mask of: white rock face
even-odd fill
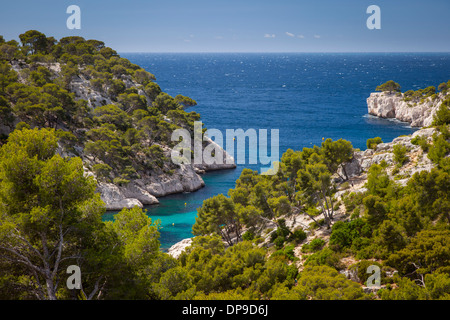
[[[121,210],[124,208],[131,208],[137,206],[142,208],[143,204],[135,198],[130,198],[126,197],[121,189],[117,186],[111,183],[98,183],[97,190],[101,194],[101,198],[105,204],[107,210]]]
[[[183,251],[192,244],[192,238],[187,238],[175,244],[169,248],[168,253],[170,255],[175,258],[178,258]]]
[[[192,165],[181,165],[175,172],[173,175],[166,174],[164,175],[159,175],[155,177],[152,176],[140,181],[145,184],[145,189],[151,194],[157,197],[165,196],[169,194],[185,192],[192,192],[202,188],[205,184],[203,180],[195,171]]]
[[[228,169],[236,168],[236,165],[234,159],[231,155],[227,153],[225,149],[221,148],[219,145],[209,138],[206,139],[207,143],[216,150],[222,150],[223,155],[221,160],[220,163],[206,163],[204,158],[202,162],[202,164],[194,164],[195,169],[202,171],[210,171]]]
[[[434,115],[442,102],[441,95],[439,99],[433,100],[430,98],[425,99],[422,103],[416,103],[403,101],[403,94],[396,95],[396,93],[390,94],[386,92],[378,92],[376,93],[371,93],[367,99],[368,113],[372,115],[384,118],[393,118],[410,123],[412,127],[417,127],[428,126],[432,124]]]
[[[101,194],[101,198],[105,204],[107,210],[120,210],[124,208],[131,208],[135,206],[144,207],[142,206],[160,203],[156,197],[160,197],[175,193],[188,192],[192,192],[202,188],[205,184],[203,180],[195,171],[192,165],[183,165],[171,175],[167,174],[163,174],[156,176],[152,176],[141,179],[132,180],[126,185],[120,186],[110,183],[98,182],[97,191]],[[94,174],[88,171],[86,174]]]

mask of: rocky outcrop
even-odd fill
[[[165,173],[156,175],[146,176],[140,179],[136,179],[123,186],[118,186],[111,183],[99,183],[98,191],[100,192],[102,200],[105,202],[106,209],[113,211],[136,206],[142,207],[145,205],[156,204],[160,202],[156,198],[176,193],[193,192],[205,186],[204,181],[200,175],[206,172],[216,170],[231,169],[236,167],[234,160],[224,149],[223,152],[224,161],[220,163],[207,164],[203,162],[202,164],[182,164],[175,170],[171,173]],[[169,156],[171,150],[167,148],[166,152]],[[211,140],[210,143],[215,143]]]
[[[229,154],[225,150],[212,140],[209,138],[205,137],[205,139],[206,143],[216,150],[222,149],[223,153],[222,161],[219,161],[219,163],[206,163],[203,159],[202,164],[194,164],[194,168],[201,171],[210,171],[236,168],[236,165],[233,157]]]
[[[126,197],[122,189],[116,185],[111,183],[98,183],[97,190],[100,194],[101,198],[105,204],[107,210],[116,210],[118,211],[124,208],[131,208],[135,206],[143,207],[143,203],[136,198],[130,198]],[[158,202],[155,197],[156,203]]]
[[[378,92],[380,93],[371,93],[367,100],[368,114],[383,118],[393,118],[404,122],[408,122],[413,127],[420,127],[429,126],[432,124],[434,115],[442,102],[442,94],[437,95],[435,100],[431,97],[426,98],[416,103],[404,100],[404,94],[399,93]]]
[[[353,159],[344,165],[349,179],[350,188],[339,191],[335,194],[336,199],[340,200],[341,196],[348,191],[353,192],[364,192],[367,190],[364,186],[367,180],[367,173],[370,167],[374,164],[380,164],[384,161],[387,166],[387,173],[400,184],[405,185],[409,179],[414,173],[422,171],[430,171],[435,166],[429,158],[423,152],[420,146],[411,143],[412,139],[420,136],[428,140],[428,144],[432,142],[432,137],[436,130],[435,128],[426,128],[416,131],[411,135],[398,137],[387,143],[381,143],[377,145],[376,149],[367,149],[363,151],[355,151]],[[399,171],[394,160],[393,147],[398,144],[406,147],[408,160]],[[336,180],[339,183],[345,182],[338,176]],[[343,176],[343,171],[341,167],[338,172],[341,177]]]
[[[168,254],[175,258],[178,258],[184,250],[192,244],[192,238],[187,238],[175,244],[168,249]]]
[[[125,207],[130,208],[136,206],[142,207],[145,205],[155,204],[159,203],[156,197],[162,197],[171,194],[195,191],[205,186],[204,180],[199,174],[207,171],[234,168],[236,165],[225,164],[223,165],[215,165],[211,168],[207,165],[203,166],[200,173],[197,166],[191,165],[182,165],[171,174],[167,173],[154,176],[149,176],[139,179],[132,180],[126,185],[120,186],[110,183],[98,183],[98,189],[105,204],[107,210],[120,210]]]

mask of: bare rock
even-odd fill
[[[224,149],[215,142],[209,138],[204,137],[207,142],[209,146],[210,144],[216,150],[221,150],[222,154],[222,157],[220,163],[206,163],[204,159],[203,158],[202,164],[194,164],[194,168],[198,170],[206,171],[210,171],[236,168],[236,165],[233,157]]]
[[[202,188],[205,184],[203,180],[195,171],[192,165],[181,165],[172,175],[168,174],[164,175],[159,175],[155,177],[149,177],[142,181],[145,183],[145,189],[151,194],[157,197],[165,196],[165,195],[184,192],[192,192]]]
[[[159,202],[156,197],[149,193],[145,188],[140,186],[138,182],[140,181],[135,181],[127,184],[125,187],[121,188],[123,195],[127,198],[132,198],[136,199],[140,202],[145,205],[157,204]]]
[[[425,128],[420,130],[419,130],[413,133],[411,137],[412,138],[418,137],[419,136],[427,138],[433,137],[431,136],[436,132],[436,128]]]
[[[394,118],[400,121],[407,122],[413,127],[431,126],[434,116],[443,99],[443,95],[439,93],[438,99],[434,100],[429,97],[420,102],[416,103],[404,101],[404,95],[395,93],[391,94],[385,92],[379,92],[375,93],[371,93],[367,99],[368,113],[383,118]]]
[[[124,195],[122,190],[117,186],[111,183],[105,183],[99,182],[97,188],[98,192],[100,192],[101,198],[105,204],[107,210],[113,210],[111,211],[120,210],[124,208],[131,208],[137,206],[142,208],[143,204],[138,200],[134,198],[128,198]]]
[[[175,258],[178,258],[181,254],[188,247],[192,244],[192,238],[187,238],[171,246],[168,250],[168,254]]]
[[[349,178],[351,178],[357,176],[359,176],[362,172],[362,168],[360,164],[360,160],[361,156],[359,153],[355,153],[354,156],[351,161],[344,163],[338,170],[338,174],[341,176],[345,176],[345,172],[347,176]]]
[[[106,209],[114,211],[118,210],[122,210],[124,208],[131,208],[137,206],[142,208],[144,204],[156,204],[160,202],[152,195],[138,185],[133,182],[131,182],[125,186],[118,186],[114,184],[110,183],[98,182],[97,190],[100,194],[102,199],[106,206]]]

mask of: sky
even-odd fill
[[[73,35],[100,40],[119,52],[450,52],[450,0],[317,0],[313,1],[291,0],[113,0],[106,1],[99,0],[2,0],[0,7],[0,34],[7,40],[18,39],[18,35],[33,28],[56,38]],[[67,29],[66,22],[70,15],[65,12],[69,5],[78,5],[81,11],[81,29]],[[377,5],[380,9],[381,29],[368,29],[366,22],[371,15],[366,12],[369,5]]]

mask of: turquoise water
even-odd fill
[[[237,170],[226,170],[222,171],[217,171],[208,173],[202,176],[205,183],[205,187],[195,192],[169,195],[165,197],[159,198],[160,204],[156,205],[146,206],[147,212],[153,221],[160,220],[162,229],[160,231],[161,250],[166,250],[175,243],[183,239],[188,238],[193,236],[191,232],[192,225],[195,223],[195,218],[197,214],[197,208],[201,206],[204,200],[219,193],[226,193],[228,189],[233,187]],[[112,211],[104,214],[104,220],[112,220],[117,211]]]
[[[156,75],[157,82],[163,90],[173,96],[183,94],[196,100],[198,105],[189,109],[200,113],[206,127],[219,129],[225,134],[225,129],[279,129],[280,139],[280,156],[288,147],[297,150],[316,144],[320,145],[322,138],[343,139],[351,141],[354,147],[364,149],[368,138],[379,136],[387,142],[400,135],[413,133],[414,129],[403,123],[374,118],[367,115],[366,99],[376,86],[389,80],[394,80],[402,85],[402,92],[438,84],[450,79],[450,54],[383,54],[255,54],[132,54],[122,53],[121,55]],[[159,198],[161,204],[147,207],[150,217],[161,220],[161,246],[164,251],[173,244],[192,235],[191,228],[195,221],[196,211],[204,199],[220,193],[227,194],[245,166],[257,170],[260,165],[238,165],[237,169],[208,173],[203,176],[207,186],[196,192],[175,195]],[[111,219],[114,213],[107,213],[104,219]]]

